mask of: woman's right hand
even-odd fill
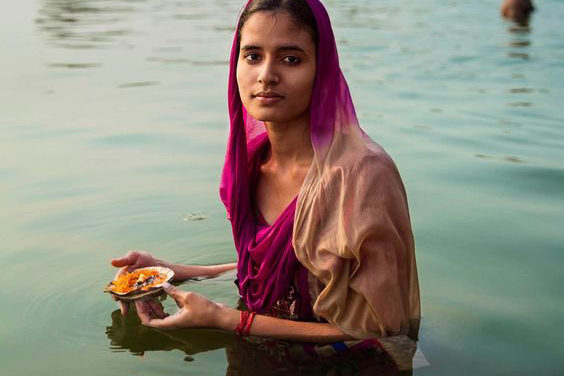
[[[139,268],[157,265],[159,261],[154,258],[150,253],[143,251],[129,251],[124,256],[117,258],[111,260],[111,264],[115,267],[121,268],[117,272],[114,278],[115,279],[121,275]],[[129,304],[127,301],[121,300],[114,296],[113,297],[114,300],[118,301],[122,315],[127,315],[129,308]]]

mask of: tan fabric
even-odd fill
[[[298,198],[293,233],[293,246],[298,259],[323,285],[313,307],[314,313],[337,326],[345,332],[357,338],[383,337],[409,334],[411,338],[416,339],[420,315],[420,301],[412,232],[405,190],[397,169],[393,161],[381,147],[362,134],[359,127],[349,127],[347,134],[338,128],[325,156],[317,156],[305,179]]]

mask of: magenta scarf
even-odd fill
[[[308,319],[311,315],[311,305],[308,290],[308,271],[297,260],[292,244],[292,234],[297,198],[295,197],[271,226],[266,223],[258,209],[253,205],[254,222],[249,224],[255,226],[253,237],[249,237],[247,242],[241,245],[241,249],[238,253],[238,284],[240,293],[248,307],[252,310],[262,313],[270,307],[287,292],[295,277],[297,277],[297,314],[300,319]],[[259,138],[259,145],[250,163],[249,179],[250,185],[250,192],[255,192],[261,162],[269,144],[268,139],[265,134]]]
[[[296,206],[295,198],[273,225],[257,232],[257,226],[252,197],[254,193],[254,181],[263,148],[268,142],[264,124],[247,113],[241,102],[236,77],[236,70],[239,53],[237,43],[239,30],[236,30],[232,44],[228,90],[228,100],[230,120],[230,130],[220,188],[220,197],[226,208],[228,217],[231,222],[235,246],[238,254],[237,276],[240,294],[249,308],[258,312],[263,312],[285,295],[296,273],[300,282],[298,286],[300,311],[304,312],[311,307],[307,290],[307,270],[297,260],[292,244],[292,231]],[[339,66],[336,46],[328,14],[319,0],[306,0],[313,12],[317,22],[319,37],[316,80],[311,105],[310,125],[312,142],[318,169],[331,143],[336,122],[357,124],[354,109],[347,85]]]

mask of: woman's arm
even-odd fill
[[[167,315],[159,305],[146,301],[139,300],[135,302],[138,315],[143,325],[163,329],[186,328],[213,328],[234,331],[240,321],[240,311],[215,303],[203,296],[196,293],[181,290],[169,284],[164,283],[163,287],[167,294],[174,298],[181,310],[171,315]],[[261,315],[256,315],[250,329],[251,335],[303,342],[328,343],[354,339],[331,324],[325,323],[300,322]]]
[[[283,319],[257,314],[252,323],[250,330],[251,335],[302,342],[327,343],[349,340],[355,339],[338,328],[332,324],[328,323],[303,322]],[[225,307],[220,313],[219,328],[225,330],[234,331],[240,321],[240,311]]]
[[[174,280],[181,281],[191,278],[197,277],[212,278],[218,275],[231,270],[236,269],[237,265],[236,263],[221,264],[215,265],[186,265],[170,263],[159,260],[157,260],[157,265],[166,267],[174,271]]]
[[[214,277],[222,273],[236,268],[236,263],[223,264],[217,265],[202,266],[198,265],[186,265],[171,263],[155,258],[149,253],[144,251],[131,251],[122,256],[122,257],[111,260],[111,264],[116,267],[120,267],[116,275],[116,277],[124,272],[143,267],[152,266],[164,266],[174,271],[174,280],[181,281],[191,278],[200,277],[209,278]]]

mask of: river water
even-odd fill
[[[226,86],[228,53],[241,0],[21,0],[0,5],[0,265],[0,362],[3,375],[156,375],[221,375],[227,368],[225,348],[234,340],[230,334],[207,330],[184,331],[176,337],[142,327],[134,317],[122,319],[102,288],[114,275],[107,260],[131,249],[145,249],[168,261],[199,264],[231,262],[236,260],[229,227],[217,193],[227,134]],[[416,241],[423,310],[420,349],[430,365],[415,370],[414,375],[561,375],[564,360],[564,230],[564,1],[541,0],[528,28],[499,19],[497,1],[326,0],[339,45],[342,66],[351,87],[360,122],[369,135],[387,149],[397,163],[407,189]],[[238,297],[231,273],[217,278],[184,286],[230,306]]]

